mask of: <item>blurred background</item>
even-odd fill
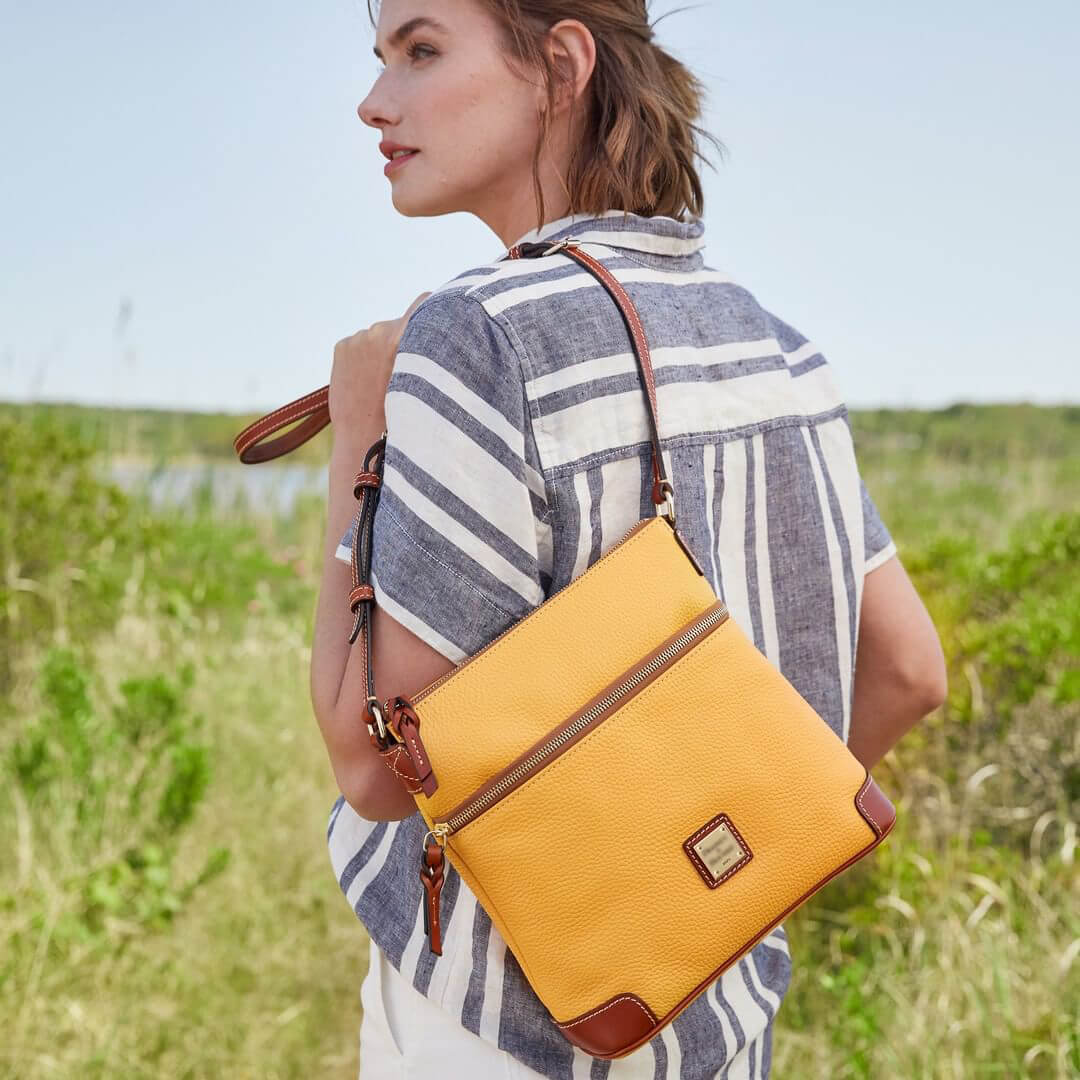
[[[251,469],[235,462],[232,437],[258,415],[328,382],[333,343],[376,320],[400,316],[416,295],[503,251],[499,239],[470,215],[406,220],[393,209],[374,132],[354,112],[377,74],[364,0],[330,0],[315,10],[278,2],[191,3],[176,11],[119,0],[108,8],[0,3],[0,216],[0,1018],[0,1075],[15,1077],[355,1077],[366,937],[334,881],[322,839],[336,791],[307,697],[308,653],[324,526],[328,432],[280,462]],[[705,172],[706,265],[727,271],[822,348],[850,405],[862,472],[942,636],[951,670],[949,700],[874,770],[900,811],[892,839],[787,921],[796,966],[773,1049],[776,1077],[1080,1077],[1080,914],[1076,852],[1080,769],[1080,370],[1072,331],[1078,296],[1080,13],[1075,4],[916,3],[900,7],[651,3],[659,40],[703,78],[711,94],[704,124],[729,150]]]

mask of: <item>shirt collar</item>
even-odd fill
[[[704,247],[704,221],[699,217],[689,217],[684,223],[665,215],[646,216],[617,209],[610,209],[599,213],[569,215],[545,223],[519,237],[515,243],[562,239],[571,236],[583,242],[594,242],[617,248],[626,248],[652,255],[691,256]],[[510,249],[503,249],[497,258],[504,258]]]

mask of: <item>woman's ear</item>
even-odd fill
[[[555,100],[557,112],[570,106],[584,91],[595,67],[596,57],[595,42],[589,28],[577,19],[564,19],[554,24],[549,30],[545,48],[550,62],[556,74]]]

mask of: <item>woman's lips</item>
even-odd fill
[[[391,172],[397,170],[419,153],[417,150],[409,153],[400,155],[388,161],[384,167],[384,175],[390,176]]]

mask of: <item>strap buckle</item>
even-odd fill
[[[554,244],[543,252],[543,256],[547,256],[569,247],[575,248],[579,247],[579,242],[571,238],[567,238]]]
[[[666,517],[671,525],[675,525],[674,491],[673,486],[669,480],[665,478],[659,481],[659,486],[665,493],[665,498],[663,503],[656,505],[656,515]]]
[[[373,695],[369,695],[367,699],[367,706],[369,711],[375,718],[376,723],[378,727],[380,740],[385,741],[388,729],[384,721],[384,715],[380,704],[377,698]],[[375,734],[370,721],[367,726],[371,734]]]

